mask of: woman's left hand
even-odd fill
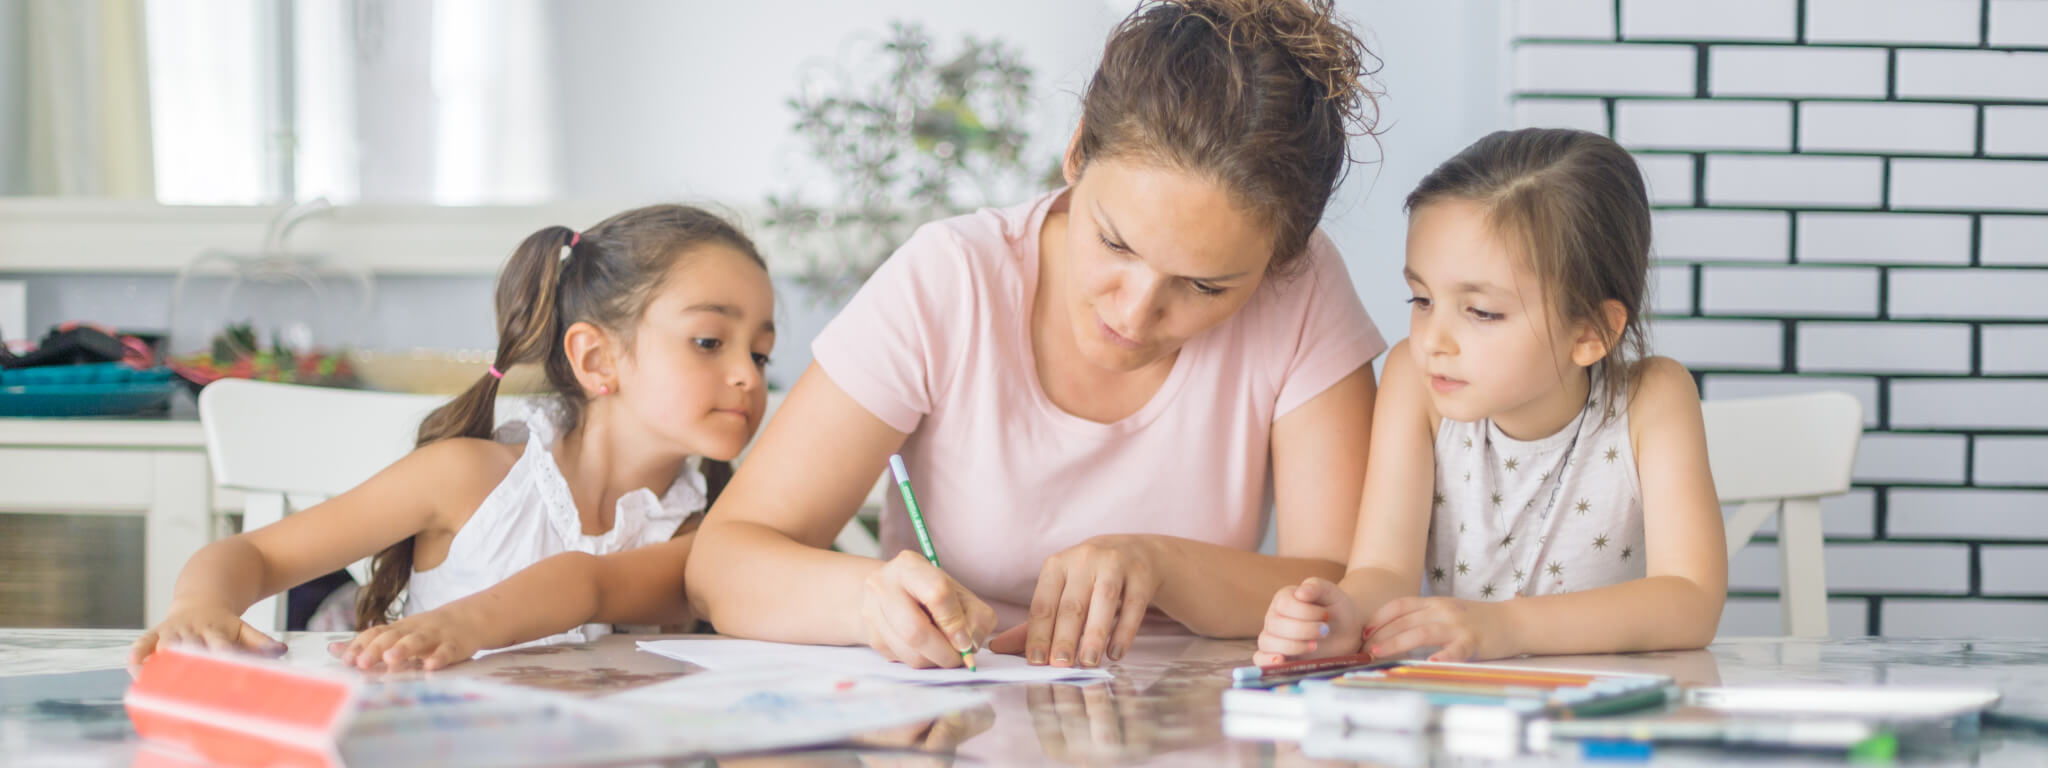
[[[1104,658],[1117,661],[1129,649],[1160,586],[1159,570],[1146,537],[1131,535],[1100,535],[1046,559],[1031,602],[1029,623],[1002,633],[988,643],[991,651],[1016,654],[1020,644],[1028,663],[1038,665],[1098,667]]]
[[[1368,620],[1364,635],[1364,648],[1376,658],[1398,657],[1418,648],[1436,647],[1437,651],[1428,658],[1432,661],[1468,661],[1504,658],[1518,654],[1516,641],[1510,636],[1500,603],[1473,601],[1440,597],[1405,597],[1387,602]]]

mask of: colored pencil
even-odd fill
[[[942,568],[939,559],[912,489],[907,470],[899,454],[892,454],[889,461],[891,470],[896,478],[909,517],[925,557],[936,568]],[[960,650],[961,658],[970,671],[978,671],[974,656],[976,648],[971,644],[968,648]]]

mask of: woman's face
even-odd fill
[[[1231,202],[1227,189],[1207,177],[1154,164],[1113,157],[1090,161],[1074,183],[1069,199],[1063,305],[1082,356],[1096,367],[1117,372],[1135,371],[1172,357],[1189,339],[1225,321],[1243,306],[1261,283],[1272,258],[1273,229],[1261,219]]]

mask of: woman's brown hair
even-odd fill
[[[732,247],[767,268],[751,240],[724,219],[698,208],[680,205],[654,205],[617,214],[581,233],[561,226],[544,228],[524,239],[499,275],[495,297],[498,337],[493,368],[499,372],[521,364],[540,364],[559,402],[560,434],[570,434],[580,422],[587,399],[563,347],[566,330],[577,322],[590,322],[622,340],[629,349],[638,323],[649,303],[683,256],[700,245],[717,244]],[[499,378],[486,374],[461,395],[428,415],[417,432],[416,447],[458,437],[489,439],[493,433]],[[386,622],[412,571],[414,540],[410,536],[375,555],[369,581],[359,593],[355,622],[360,629]],[[733,473],[726,461],[702,460],[709,498],[715,500]]]
[[[1099,66],[1086,91],[1075,159],[1084,173],[1088,161],[1109,158],[1136,159],[1194,173],[1218,181],[1242,208],[1253,213],[1274,230],[1274,251],[1268,272],[1279,273],[1302,254],[1350,160],[1349,139],[1374,133],[1373,94],[1363,85],[1377,61],[1348,26],[1334,15],[1331,0],[1162,0],[1141,5],[1112,32]]]
[[[1404,202],[1408,212],[1443,199],[1468,200],[1483,205],[1495,234],[1511,245],[1538,281],[1554,317],[1565,323],[1590,323],[1604,335],[1608,350],[1601,369],[1602,384],[1608,393],[1625,393],[1632,364],[1648,351],[1642,311],[1646,303],[1651,231],[1650,210],[1644,181],[1633,156],[1602,135],[1576,130],[1531,128],[1496,132],[1480,139],[1426,175]],[[1626,310],[1626,320],[1618,331],[1610,326],[1603,305],[1612,300]]]

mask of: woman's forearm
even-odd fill
[[[741,521],[712,521],[698,531],[699,540],[689,564],[687,586],[691,605],[723,633],[773,641],[841,645],[863,645],[868,641],[861,615],[865,579],[884,564],[878,560],[807,546],[767,526]]]
[[[274,585],[262,552],[240,535],[209,543],[193,555],[181,570],[174,588],[173,604],[205,604],[237,614],[244,612],[257,601],[293,585]]]
[[[1255,637],[1262,627],[1265,611],[1277,590],[1312,577],[1340,578],[1343,564],[1321,559],[1271,556],[1178,537],[1143,535],[1152,552],[1152,559],[1159,571],[1160,587],[1152,602],[1166,614],[1199,635],[1221,638]]]

